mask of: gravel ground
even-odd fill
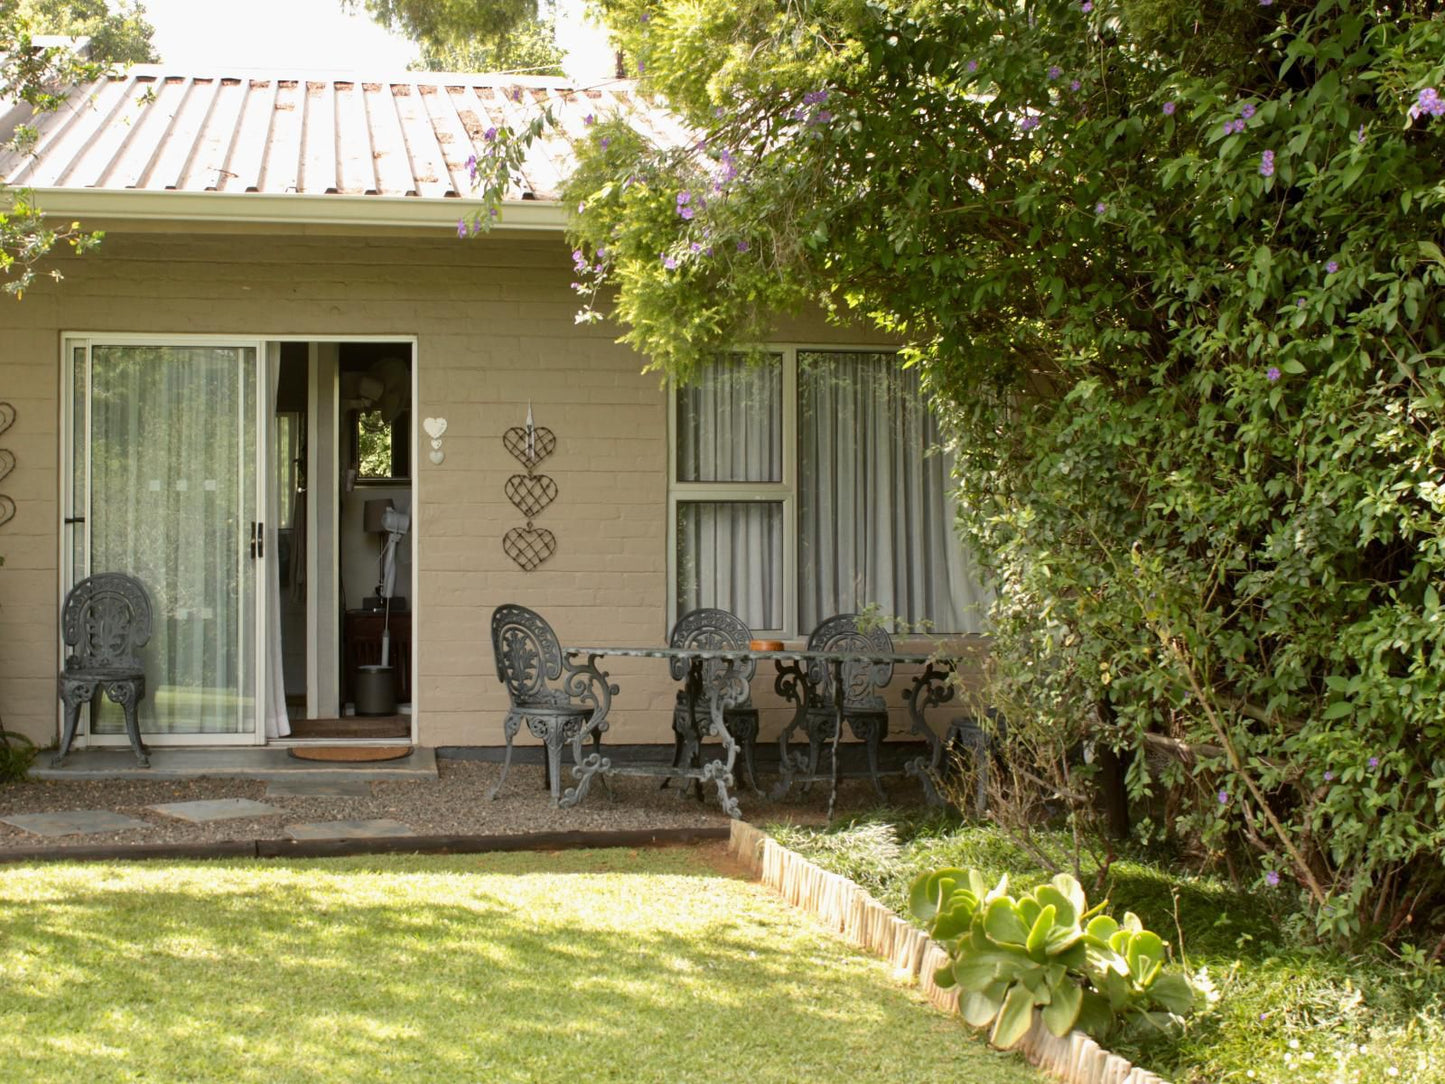
[[[572,809],[553,808],[540,766],[513,765],[501,798],[490,802],[486,796],[501,769],[494,763],[438,759],[439,778],[419,781],[373,781],[367,796],[325,797],[267,796],[267,781],[242,779],[31,781],[0,785],[0,816],[103,809],[143,820],[148,826],[124,831],[54,837],[41,836],[0,821],[0,849],[135,844],[200,844],[223,841],[288,838],[287,826],[305,822],[372,819],[399,820],[418,835],[489,835],[572,830],[614,830],[722,826],[727,823],[710,791],[701,803],[672,789],[660,790],[656,780],[628,778],[613,780],[614,801],[596,784],[581,805]],[[828,788],[818,785],[807,798],[795,793],[782,803],[759,797],[744,788],[736,792],[745,818],[755,823],[786,821],[819,822],[825,818]],[[281,814],[194,824],[147,808],[161,804],[220,798],[249,798],[278,808]],[[868,781],[853,779],[840,783],[837,811],[841,816],[879,804]],[[920,800],[919,788],[912,780],[892,780],[886,785],[893,800],[913,804]]]

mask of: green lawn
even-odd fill
[[[1042,1079],[1017,1059],[989,1052],[961,1026],[894,982],[883,962],[860,955],[757,886],[716,872],[691,850],[488,856],[372,858],[265,863],[229,862],[8,866],[0,877],[0,1078],[9,1081],[496,1081],[539,1080],[856,1082],[943,1079],[991,1084]]]

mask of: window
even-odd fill
[[[939,427],[923,396],[916,371],[903,369],[892,352],[787,348],[754,360],[734,357],[719,361],[695,383],[677,389],[674,398],[674,465],[671,490],[674,573],[674,618],[698,606],[718,606],[739,614],[754,630],[801,636],[832,614],[875,607],[900,630],[927,625],[940,632],[980,632],[985,595],[954,531],[948,459],[939,448]]]
[[[402,411],[390,420],[379,410],[356,410],[353,414],[351,455],[359,481],[394,481],[409,479],[409,411]]]

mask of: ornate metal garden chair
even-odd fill
[[[145,695],[145,670],[138,651],[148,642],[152,631],[152,613],[149,597],[139,580],[122,573],[98,573],[76,584],[65,600],[61,622],[65,644],[71,649],[57,683],[65,711],[62,741],[51,765],[58,765],[72,745],[82,704],[91,702],[101,690],[123,709],[127,735],[141,767],[149,767],[148,752],[140,737],[137,714],[139,702]]]
[[[879,777],[880,746],[888,730],[888,713],[885,700],[878,691],[893,679],[893,661],[867,661],[866,656],[891,656],[894,650],[891,638],[881,626],[860,632],[857,615],[852,613],[833,616],[818,625],[808,639],[807,650],[861,656],[838,664],[809,659],[805,676],[805,689],[795,690],[781,677],[777,688],[785,695],[801,693],[798,716],[779,739],[785,766],[789,763],[786,744],[789,734],[801,723],[809,740],[806,775],[816,776],[822,747],[833,740],[837,727],[838,703],[834,672],[841,672],[842,715],[853,735],[865,743],[870,775],[879,797],[885,797]]]
[[[537,613],[520,605],[506,604],[493,611],[491,630],[498,679],[506,686],[510,703],[504,722],[505,752],[501,775],[488,797],[497,799],[511,763],[513,741],[523,724],[545,744],[548,779],[554,804],[559,800],[562,746],[574,743],[574,759],[581,761],[581,737],[599,706],[604,718],[592,734],[594,754],[601,756],[601,732],[607,730],[606,711],[613,689],[597,671],[564,663],[559,643],[549,624]]]
[[[673,717],[675,737],[674,767],[693,765],[699,756],[702,738],[712,731],[707,699],[710,691],[717,681],[728,681],[727,701],[735,705],[724,710],[724,726],[741,749],[749,787],[758,791],[753,756],[759,728],[758,710],[750,703],[750,686],[756,671],[756,662],[752,660],[739,661],[730,666],[724,662],[706,659],[697,671],[685,659],[671,659],[669,665],[673,679],[686,682],[697,678],[698,688],[683,688],[678,691]],[[753,636],[746,623],[728,611],[714,608],[700,608],[685,614],[674,626],[669,643],[671,647],[715,649],[747,649]]]

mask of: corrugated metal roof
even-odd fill
[[[178,74],[160,66],[134,66],[124,73],[77,88],[58,111],[33,117],[24,105],[10,109],[0,121],[6,133],[25,123],[39,135],[29,153],[0,152],[0,177],[11,186],[46,190],[335,195],[432,200],[471,197],[468,158],[486,154],[488,128],[525,125],[545,104],[558,117],[558,128],[533,145],[508,200],[554,200],[572,160],[572,141],[584,136],[588,114],[600,120],[617,114],[664,145],[677,145],[687,136],[674,117],[623,80],[599,88],[573,89],[560,80],[531,77],[408,73],[407,77],[375,80],[259,74]]]

